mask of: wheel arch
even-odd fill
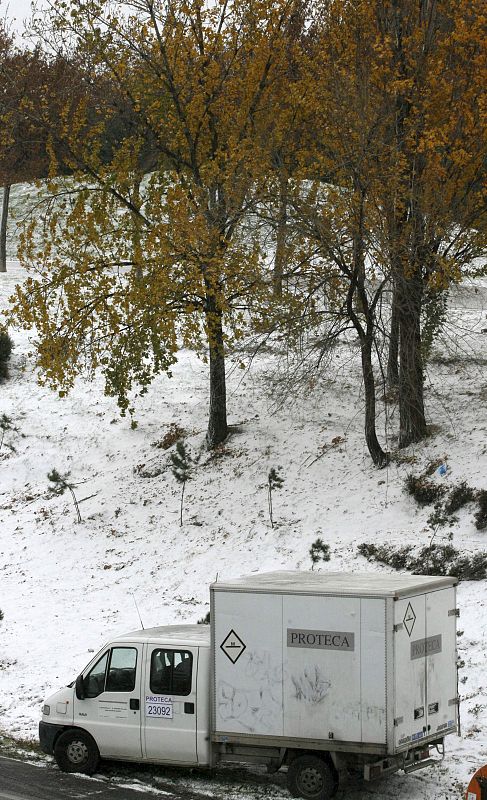
[[[65,725],[57,731],[55,736],[53,740],[53,749],[60,736],[69,731],[78,731],[89,737],[97,748],[99,750],[98,744],[92,734],[82,726],[74,725]]]
[[[286,756],[283,763],[289,766],[296,758],[304,756],[314,756],[319,758],[329,764],[336,772],[336,766],[332,755],[329,751],[308,749],[295,749],[289,748],[287,751]]]

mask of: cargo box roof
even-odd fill
[[[249,591],[267,593],[372,596],[386,596],[399,597],[436,590],[455,585],[458,581],[456,577],[421,576],[404,573],[345,573],[301,571],[278,571],[266,573],[257,573],[213,583],[210,588],[215,591]]]

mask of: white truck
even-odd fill
[[[310,800],[326,800],[335,793],[341,773],[359,767],[367,781],[398,769],[409,771],[433,764],[432,747],[442,756],[445,735],[459,732],[456,650],[456,578],[403,575],[296,572],[275,572],[216,582],[210,586],[210,625],[178,625],[139,630],[116,638],[101,649],[72,684],[46,699],[40,724],[40,742],[44,751],[53,755],[62,770],[94,773],[101,758],[162,764],[212,767],[221,762],[259,762],[274,770],[286,767],[290,794]]]

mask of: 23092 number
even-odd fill
[[[173,710],[171,705],[151,705],[147,704],[147,715],[152,716],[165,717],[172,718],[172,712]]]

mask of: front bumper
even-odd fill
[[[48,723],[41,721],[39,723],[39,740],[40,746],[43,752],[49,755],[53,755],[54,742],[58,734],[63,730],[65,726]]]

